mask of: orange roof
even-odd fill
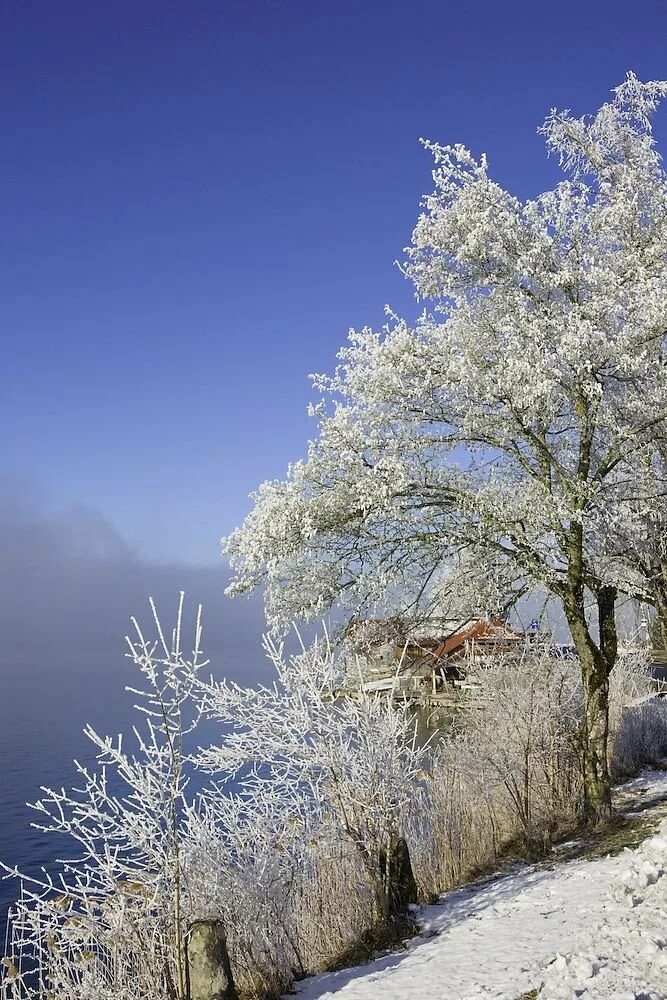
[[[447,658],[460,651],[467,643],[482,641],[484,645],[495,644],[501,647],[508,643],[513,643],[523,638],[523,634],[515,630],[499,619],[494,618],[489,620],[479,619],[470,623],[440,643],[431,655],[435,659]]]
[[[523,638],[523,633],[517,631],[498,618],[484,619],[477,619],[454,626],[452,621],[453,631],[448,634],[444,629],[439,634],[406,636],[404,623],[395,617],[394,619],[352,619],[348,624],[347,633],[352,639],[365,628],[375,629],[376,633],[371,642],[389,642],[407,651],[409,655],[426,654],[436,660],[450,657],[463,649],[467,643],[477,642],[485,646],[496,645],[501,648],[510,645]]]

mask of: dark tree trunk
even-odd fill
[[[667,653],[667,607],[656,606],[656,616],[653,622],[651,633],[651,641],[654,650],[662,654]]]
[[[605,667],[596,657],[586,657],[581,661],[584,698],[584,735],[583,758],[584,799],[583,806],[584,818],[591,823],[601,823],[611,818],[611,786],[608,765],[608,675]]]
[[[667,653],[667,565],[663,564],[659,575],[653,584],[653,602],[656,615],[651,627],[651,641],[654,649],[662,654]]]
[[[392,917],[400,915],[412,903],[416,903],[418,898],[418,891],[412,868],[408,846],[404,838],[400,837],[393,840],[388,851],[381,851],[379,857],[379,864],[385,899],[384,907],[385,917]]]
[[[596,825],[611,818],[611,785],[608,764],[609,706],[609,675],[616,661],[617,649],[615,614],[616,589],[603,586],[597,594],[599,629],[599,646],[592,637],[584,615],[583,599],[566,602],[566,614],[572,636],[580,661],[584,701],[583,740],[583,814],[586,821]]]

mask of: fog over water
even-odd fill
[[[32,872],[51,861],[55,849],[52,840],[29,827],[36,815],[24,805],[39,797],[39,785],[70,786],[74,777],[72,759],[90,760],[92,747],[81,731],[88,721],[100,732],[114,734],[128,729],[132,719],[132,697],[124,691],[125,684],[136,683],[136,669],[124,655],[130,615],[150,625],[149,595],[155,599],[165,626],[172,623],[180,591],[184,589],[191,621],[196,603],[203,604],[204,648],[214,673],[250,683],[269,674],[260,643],[264,622],[260,598],[232,601],[223,595],[227,575],[223,563],[206,567],[150,564],[128,546],[100,512],[82,507],[61,515],[46,515],[24,490],[8,480],[0,481],[0,673],[2,713],[0,719],[0,859]],[[0,884],[0,930],[3,944],[6,906],[16,895],[16,883],[3,880]]]

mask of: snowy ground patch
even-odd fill
[[[667,996],[667,820],[664,820],[657,835],[648,839],[637,850],[625,852],[621,857],[625,865],[602,900],[602,912],[595,923],[579,934],[574,949],[566,955],[559,954],[544,972],[540,997],[546,1000],[569,1000],[574,996],[590,1000],[664,1000]]]
[[[667,819],[658,834],[634,850],[596,860],[554,860],[553,865],[521,865],[499,876],[445,894],[437,904],[422,910],[422,935],[409,942],[405,951],[382,957],[363,967],[313,977],[294,986],[302,1000],[322,1000],[340,993],[342,1000],[414,1000],[421,997],[442,1000],[476,1000],[484,997],[511,1000],[543,984],[543,1000],[567,1000],[580,996],[588,1000],[667,1000]],[[632,810],[655,805],[667,796],[667,772],[650,772],[624,787],[621,794],[622,808]]]

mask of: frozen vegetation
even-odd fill
[[[205,678],[198,624],[192,654],[182,653],[182,612],[172,634],[149,641],[138,627],[130,651],[144,679],[144,689],[136,692],[146,720],[138,729],[132,753],[124,742],[88,733],[100,752],[101,771],[80,770],[76,791],[47,790],[37,809],[42,826],[69,835],[75,847],[60,876],[40,883],[24,879],[2,989],[5,999],[46,996],[46,990],[69,1000],[184,1000],[188,995],[188,937],[197,921],[220,921],[225,928],[233,978],[241,995],[258,997],[283,991],[294,980],[390,944],[409,932],[410,907],[493,867],[506,851],[542,855],[555,837],[577,826],[582,783],[581,732],[583,701],[578,664],[532,642],[518,653],[469,666],[476,683],[458,727],[427,743],[418,740],[413,710],[368,693],[336,701],[331,696],[348,666],[325,640],[286,660],[279,645],[266,641],[277,674],[272,687],[246,688]],[[619,657],[612,687],[611,767],[620,775],[667,754],[667,704],[651,696],[645,653],[630,650]],[[212,747],[196,749],[196,725],[203,714],[220,722],[219,738]],[[211,784],[189,795],[187,782],[203,770],[211,773]],[[464,938],[475,916],[475,905],[456,933]]]
[[[148,636],[137,625],[128,650],[142,677],[135,693],[142,717],[130,741],[87,732],[100,757],[97,771],[79,767],[75,790],[46,789],[36,808],[40,825],[70,838],[71,852],[55,874],[23,881],[3,970],[2,1000],[200,1000],[273,997],[310,974],[346,966],[408,936],[414,907],[454,890],[427,918],[440,934],[361,973],[309,983],[306,992],[345,982],[347,993],[474,997],[542,987],[543,996],[663,997],[662,903],[665,838],[662,834],[628,857],[518,870],[479,889],[459,888],[509,854],[543,858],[562,835],[612,820],[612,783],[667,755],[666,702],[651,696],[647,648],[621,642],[618,607],[632,601],[650,610],[656,637],[667,638],[667,433],[667,179],[652,131],[652,118],[667,85],[628,77],[593,117],[552,111],[541,130],[564,172],[560,184],[532,200],[519,201],[491,178],[488,160],[458,145],[427,144],[435,159],[434,192],[425,199],[403,269],[427,308],[414,326],[390,313],[385,329],[353,331],[332,377],[317,376],[316,437],[283,481],[261,485],[245,524],[225,541],[235,570],[232,593],[265,590],[274,685],[250,688],[207,677],[198,618],[191,650],[184,639],[182,603],[174,630],[164,633],[156,613]],[[278,639],[292,621],[313,620],[332,610],[335,622],[410,619],[411,624],[514,612],[525,598],[563,615],[576,655],[564,659],[546,637],[464,665],[471,689],[453,727],[425,744],[410,705],[360,689],[343,699],[335,694],[353,671],[342,642],[325,637],[288,658]],[[215,935],[226,982],[207,996],[193,993],[194,948],[201,960],[207,928]],[[201,718],[218,729],[212,746],[198,747]]]

